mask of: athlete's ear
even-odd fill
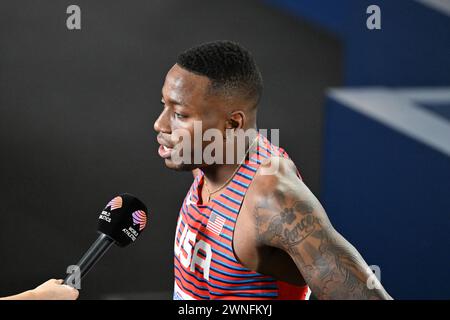
[[[226,124],[226,129],[244,129],[245,125],[246,117],[244,112],[242,111],[232,111]]]

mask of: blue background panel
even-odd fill
[[[333,224],[347,239],[355,245],[369,264],[380,265],[382,282],[394,298],[415,299],[450,298],[450,158],[442,154],[343,105],[329,97],[326,106],[326,116],[322,184],[322,201]]]

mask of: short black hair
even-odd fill
[[[262,76],[250,52],[237,43],[230,41],[223,40],[204,43],[189,49],[178,55],[177,64],[183,68],[196,74],[205,76],[209,78],[211,82],[211,88],[215,94],[218,92],[224,94],[228,97],[232,97],[236,96],[252,102],[255,107],[258,103],[262,94],[263,84]]]

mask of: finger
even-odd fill
[[[63,284],[62,286],[69,289],[73,291],[77,291],[77,292],[79,291],[75,288],[69,285]]]

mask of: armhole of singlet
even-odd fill
[[[235,250],[234,245],[234,237],[236,229],[236,226],[238,222],[240,215],[242,207],[248,192],[253,182],[256,175],[257,175],[262,163],[262,161],[260,164],[256,164],[258,165],[257,169],[252,178],[242,198],[241,202],[239,206],[239,212],[234,225],[232,238],[231,243],[232,253],[234,258],[237,262],[248,270],[255,273],[259,275],[263,275],[258,272],[249,268],[245,265],[242,262],[238,257]],[[247,164],[252,160],[247,162],[246,160],[245,164]],[[274,281],[276,281],[275,278]]]

